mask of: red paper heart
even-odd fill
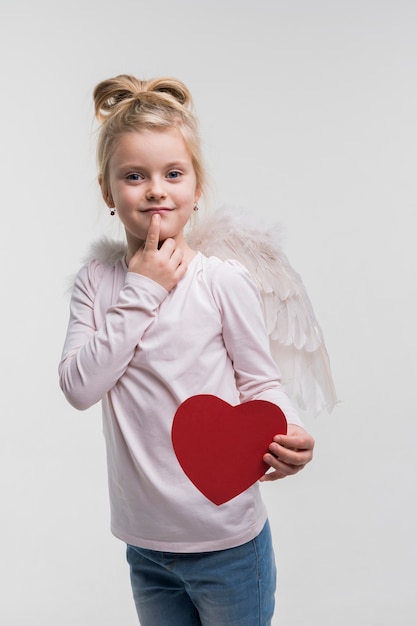
[[[269,467],[263,460],[263,455],[267,452],[274,435],[287,433],[287,424],[284,414],[278,406],[263,400],[255,400],[233,406],[213,395],[197,395],[189,398],[180,405],[174,417],[172,428],[172,441],[175,453],[183,470],[193,484],[210,500],[217,505],[223,504],[243,492],[265,474]]]

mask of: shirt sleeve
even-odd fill
[[[296,410],[292,404],[281,382],[281,376],[278,366],[271,355],[268,337],[263,316],[259,292],[248,271],[238,261],[227,261],[213,271],[212,284],[213,295],[222,315],[223,327],[223,339],[234,368],[237,388],[242,402],[257,399],[266,400],[278,405],[284,413],[288,423],[304,426]]]
[[[61,359],[58,370],[60,386],[70,404],[80,410],[86,409],[102,399],[105,394],[111,389],[123,374],[131,360],[142,335],[153,321],[160,303],[164,300],[168,293],[163,287],[148,278],[132,272],[127,272],[124,282],[115,302],[105,311],[103,323],[97,329],[95,318],[94,304],[98,288],[101,280],[108,280],[102,266],[96,262],[92,262],[87,266],[82,268],[76,278],[71,299],[69,323]],[[109,283],[105,288],[111,289],[113,284]]]

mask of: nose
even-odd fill
[[[162,180],[158,177],[154,177],[149,180],[148,186],[146,192],[146,197],[148,200],[164,198],[167,194]]]

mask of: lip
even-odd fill
[[[173,209],[166,207],[152,207],[148,209],[141,210],[142,213],[151,214],[160,214],[169,212],[173,210]]]

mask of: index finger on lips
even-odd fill
[[[151,221],[148,230],[144,246],[144,251],[156,251],[158,248],[160,228],[160,221],[161,219],[159,215],[155,214],[156,215],[152,215]]]

